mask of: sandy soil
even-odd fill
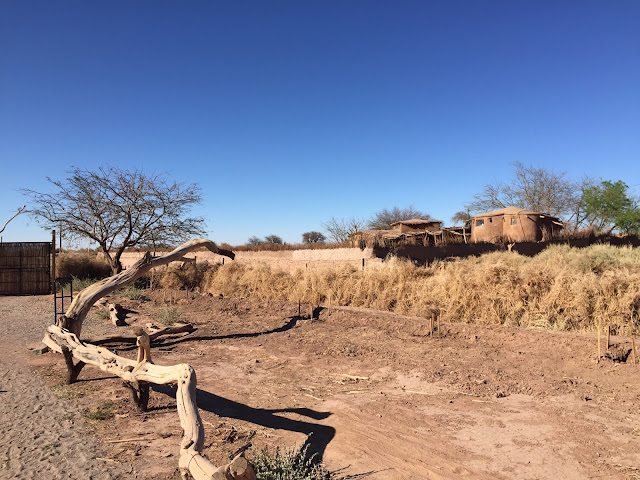
[[[323,309],[318,320],[297,319],[297,304],[185,296],[184,292],[172,297],[183,319],[194,323],[199,330],[189,335],[168,338],[153,345],[154,361],[161,364],[190,363],[198,373],[198,402],[206,429],[206,452],[218,465],[250,441],[249,455],[264,447],[301,445],[309,436],[310,449],[318,453],[329,468],[345,475],[365,474],[372,479],[545,479],[560,476],[564,479],[640,479],[640,366],[631,366],[629,339],[613,338],[610,357],[596,363],[597,342],[593,335],[444,323],[441,337],[428,337],[427,320],[355,309]],[[60,355],[36,356],[26,353],[25,344],[39,339],[51,316],[50,297],[0,298],[0,311],[7,320],[0,335],[2,355],[3,394],[1,452],[8,478],[30,478],[25,472],[44,472],[59,468],[52,478],[80,478],[71,469],[97,473],[91,478],[179,478],[176,466],[181,433],[171,387],[157,387],[151,394],[150,413],[136,413],[120,380],[87,366],[76,385],[59,387],[65,368]],[[156,291],[148,301],[117,300],[130,310],[128,323],[145,325],[170,296]],[[92,314],[85,325],[84,338],[114,331],[114,326]],[[91,420],[85,416],[105,404],[111,405],[113,416],[105,420]],[[135,350],[127,346],[111,346],[122,355],[135,357]],[[50,388],[44,388],[40,379],[25,376],[34,368]]]

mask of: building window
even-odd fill
[[[489,220],[490,223],[492,223],[492,217],[490,217]]]
[[[518,221],[517,223],[517,218],[515,217],[514,216],[511,220],[511,225],[517,225]]]
[[[480,220],[476,220],[476,226],[479,227],[484,225],[484,220],[482,219],[478,219]]]

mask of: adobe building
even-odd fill
[[[437,220],[413,219],[408,220],[402,220],[391,224],[392,229],[396,232],[403,233],[414,233],[435,232],[439,232],[441,229],[441,221]]]
[[[516,242],[535,242],[550,239],[565,227],[556,217],[515,207],[508,207],[501,209],[473,216],[471,220],[471,243],[485,242],[494,243],[503,241]]]

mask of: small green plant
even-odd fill
[[[101,320],[106,320],[110,319],[110,315],[109,310],[105,307],[100,307],[95,313],[97,318]]]
[[[155,320],[160,323],[164,325],[171,325],[175,323],[180,321],[181,316],[181,312],[176,308],[172,306],[168,306],[160,309],[156,312],[155,316]]]
[[[308,443],[297,450],[282,450],[278,448],[272,453],[265,449],[258,453],[251,461],[255,469],[258,480],[327,480],[331,478],[331,474],[320,464],[314,461],[315,455],[307,456]]]
[[[134,285],[129,285],[116,292],[120,295],[131,300],[139,300],[144,301],[148,300],[148,298],[141,289]]]
[[[84,417],[91,420],[97,420],[101,421],[109,419],[113,417],[114,415],[115,404],[110,401],[106,401],[100,405],[93,411],[88,410],[83,413]]]
[[[76,398],[82,395],[75,390],[69,385],[64,384],[60,384],[52,387],[53,393],[60,398],[68,400]]]
[[[78,292],[98,281],[98,279],[92,278],[80,278],[73,276],[72,279],[72,284],[73,290],[74,292]]]

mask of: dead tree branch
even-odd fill
[[[25,210],[26,206],[27,205],[23,205],[22,207],[18,209],[17,213],[13,215],[10,219],[5,222],[4,226],[0,230],[0,234],[4,231],[9,223],[10,222]]]

